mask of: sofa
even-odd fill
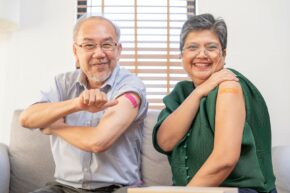
[[[38,130],[28,130],[20,126],[18,121],[21,110],[16,110],[13,115],[11,130],[10,145],[0,144],[0,193],[27,193],[38,188],[43,186],[47,182],[53,180],[54,164],[50,149],[49,140],[48,136],[44,135]],[[147,118],[145,119],[144,132],[144,138],[142,147],[142,163],[141,172],[143,180],[146,186],[169,186],[172,184],[170,167],[167,158],[163,155],[155,151],[152,145],[152,129],[156,121],[159,111],[157,110],[149,110]],[[277,179],[276,184],[279,193],[290,193],[290,146],[280,146],[278,147],[273,147],[273,157],[274,171]]]

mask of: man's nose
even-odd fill
[[[96,47],[93,51],[93,56],[96,57],[104,57],[105,56],[105,52],[104,51],[101,47],[102,46],[96,46]]]

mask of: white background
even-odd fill
[[[272,126],[272,142],[273,146],[290,144],[289,140],[290,134],[290,63],[289,59],[290,51],[290,14],[288,10],[290,6],[290,0],[245,0],[241,1],[225,0],[198,0],[198,13],[204,13],[208,12],[224,18],[228,26],[228,45],[226,66],[237,69],[249,78],[259,89],[267,102],[270,114]],[[0,33],[0,142],[9,143],[10,124],[13,110],[26,107],[38,97],[39,89],[48,85],[55,74],[74,69],[74,61],[72,51],[72,30],[76,13],[76,0],[63,1],[55,0],[21,0],[20,11],[20,25],[18,30],[9,34]]]

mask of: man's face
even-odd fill
[[[98,88],[109,78],[117,63],[118,62],[122,47],[117,41],[117,37],[115,31],[113,27],[110,23],[105,20],[96,19],[92,19],[83,22],[78,32],[73,49],[75,57],[79,64],[81,69],[87,77],[88,83],[89,88]]]

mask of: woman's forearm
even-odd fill
[[[159,129],[157,134],[157,138],[159,146],[165,151],[171,151],[175,146],[184,136],[187,132],[198,110],[201,98],[198,92],[193,91],[179,107],[170,115],[164,120]]]
[[[219,186],[228,176],[231,173],[235,166],[237,162],[238,158],[237,159],[233,159],[229,157],[228,158],[226,154],[220,154],[219,156],[217,155],[211,155],[192,179],[188,184],[187,186],[197,186],[214,187]]]

